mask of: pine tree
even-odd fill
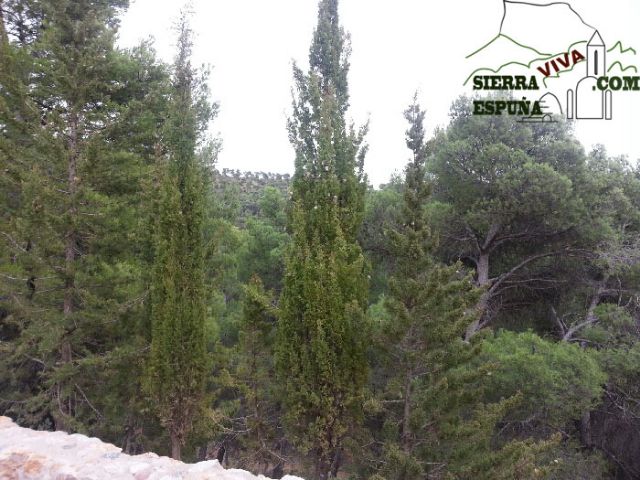
[[[247,450],[247,460],[243,462],[243,467],[256,471],[260,471],[266,475],[283,462],[280,453],[275,451],[275,447],[281,443],[278,420],[279,413],[276,402],[273,357],[273,347],[275,332],[275,311],[272,299],[273,293],[265,290],[260,277],[253,275],[246,286],[239,331],[239,354],[236,375],[239,388],[242,395],[241,409],[244,420],[241,429],[247,433],[241,445]]]
[[[9,43],[3,33],[2,50],[0,123],[5,130],[0,141],[0,163],[9,166],[7,179],[10,195],[7,202],[2,197],[2,251],[11,261],[0,266],[8,283],[6,300],[10,341],[3,344],[2,373],[3,398],[8,399],[2,408],[28,426],[97,432],[106,426],[106,409],[122,411],[122,391],[109,397],[113,402],[107,407],[104,395],[116,375],[101,368],[128,336],[120,327],[134,323],[142,302],[134,300],[143,296],[137,279],[138,265],[134,257],[138,229],[134,212],[144,210],[144,202],[133,201],[145,172],[144,143],[112,136],[117,128],[138,133],[133,120],[140,118],[129,106],[135,100],[142,104],[151,84],[139,79],[143,65],[127,53],[113,48],[119,13],[128,3],[124,1],[42,2],[9,2],[3,19],[15,39]],[[112,432],[120,427],[111,424]]]
[[[486,375],[491,369],[491,365],[478,361],[482,342],[466,343],[463,338],[466,327],[476,311],[472,308],[480,294],[460,263],[447,266],[436,261],[433,256],[438,243],[437,233],[432,231],[427,208],[431,191],[425,166],[431,145],[425,141],[424,116],[415,96],[413,103],[404,113],[410,127],[406,133],[406,144],[413,154],[405,170],[401,224],[389,233],[396,263],[386,307],[390,316],[383,341],[388,344],[386,384],[378,404],[384,406],[385,425],[382,429],[385,462],[381,462],[376,478],[404,480],[416,478],[531,478],[537,468],[541,473],[539,454],[549,448],[552,442],[517,441],[496,446],[494,431],[509,409],[519,402],[518,396],[486,405],[482,402]]]
[[[169,432],[172,458],[180,459],[182,446],[193,426],[193,420],[202,411],[205,381],[209,363],[206,348],[206,329],[205,248],[203,231],[205,216],[205,170],[196,153],[204,128],[214,112],[206,100],[206,89],[191,65],[191,31],[184,13],[179,24],[178,52],[175,63],[168,122],[165,131],[164,143],[167,159],[162,172],[159,216],[155,231],[155,255],[152,285],[152,334],[147,386],[161,422]]]
[[[0,1],[0,117],[1,121],[0,132],[0,168],[3,173],[0,179],[0,189],[7,199],[0,204],[0,218],[4,224],[11,222],[11,218],[15,216],[19,208],[20,186],[24,168],[24,164],[16,159],[32,157],[36,154],[33,147],[34,139],[38,133],[39,122],[38,111],[35,105],[29,99],[26,86],[29,69],[31,63],[26,52],[10,42],[5,23],[5,7],[7,12],[11,11],[4,1]],[[10,230],[8,226],[2,229],[6,232]],[[0,248],[4,247],[5,243],[0,243]],[[9,258],[4,254],[1,258]]]
[[[469,325],[466,335],[468,339],[501,317],[504,306],[521,302],[517,296],[522,290],[514,285],[523,285],[528,296],[533,285],[540,294],[543,289],[537,279],[544,277],[544,283],[553,290],[548,272],[559,259],[568,255],[581,255],[581,248],[591,248],[585,240],[590,237],[597,244],[604,241],[605,228],[595,233],[589,229],[600,222],[600,213],[584,204],[594,189],[585,185],[585,157],[583,148],[572,135],[570,125],[565,122],[538,124],[517,122],[514,116],[489,117],[471,114],[472,100],[461,96],[451,107],[451,121],[447,129],[440,132],[434,143],[434,154],[429,163],[429,172],[440,186],[434,194],[442,208],[442,233],[452,240],[441,249],[446,256],[461,258],[474,264],[476,285],[484,290],[475,308],[482,313]]]
[[[460,265],[442,266],[432,256],[438,240],[430,228],[426,208],[431,192],[425,173],[425,165],[428,153],[423,123],[425,115],[414,96],[414,102],[404,113],[409,125],[406,135],[407,146],[412,152],[412,158],[406,167],[400,226],[390,232],[392,250],[396,259],[395,272],[390,281],[390,292],[385,304],[390,316],[389,323],[385,327],[384,343],[389,343],[387,381],[381,404],[388,405],[385,414],[387,437],[385,441],[385,456],[388,460],[381,471],[387,479],[408,479],[423,477],[427,470],[416,450],[417,446],[434,441],[429,436],[431,428],[424,428],[425,417],[432,421],[436,412],[425,410],[424,398],[442,397],[439,391],[447,388],[448,371],[468,359],[474,349],[462,346],[462,334],[468,321],[465,312],[477,296],[469,279],[462,273]]]
[[[292,241],[287,257],[278,330],[277,369],[283,387],[288,429],[300,451],[311,453],[316,477],[320,479],[335,477],[340,466],[341,451],[359,423],[363,390],[367,375],[365,352],[367,330],[363,312],[366,307],[367,285],[365,262],[356,238],[363,217],[365,181],[362,171],[365,148],[361,145],[365,129],[357,133],[346,127],[345,114],[348,107],[348,51],[345,34],[339,25],[337,0],[321,0],[319,7],[318,22],[310,52],[310,73],[306,75],[294,67],[297,92],[293,116],[289,122],[290,137],[296,152],[295,173],[293,181],[290,225]]]

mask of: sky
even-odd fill
[[[437,126],[446,126],[451,102],[462,93],[472,93],[471,88],[462,84],[472,69],[466,56],[499,34],[504,9],[503,0],[393,0],[341,0],[340,21],[351,37],[352,54],[349,78],[351,106],[348,116],[356,125],[371,122],[367,142],[370,147],[364,166],[374,187],[389,180],[390,174],[401,172],[409,157],[404,135],[406,128],[403,112],[417,90],[420,103],[427,110],[426,127],[430,134]],[[308,51],[316,21],[317,0],[192,0],[194,39],[194,62],[211,66],[210,86],[213,99],[220,103],[220,113],[211,125],[210,134],[222,138],[223,148],[218,159],[218,168],[285,173],[292,173],[294,153],[287,136],[286,120],[291,111],[292,63],[308,66]],[[610,120],[580,120],[576,122],[576,135],[588,151],[594,144],[603,143],[611,155],[627,155],[633,163],[640,157],[640,91],[614,95],[614,118]],[[155,38],[155,48],[162,59],[172,61],[175,51],[175,34],[172,27],[185,2],[181,0],[134,0],[122,18],[118,43],[122,47],[132,46],[149,37]],[[640,3],[636,0],[571,0],[571,5],[587,23],[596,27],[607,44],[609,39],[640,50]],[[562,22],[537,16],[537,23],[521,26],[531,32],[537,30],[548,39],[564,28]],[[528,0],[539,4],[552,0]]]

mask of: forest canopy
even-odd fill
[[[575,137],[572,122],[524,123],[509,115],[473,115],[473,97],[453,98],[448,125],[428,135],[429,117],[416,97],[407,99],[404,171],[375,189],[366,177],[368,125],[354,125],[349,115],[349,37],[340,20],[337,0],[320,0],[307,64],[292,66],[292,109],[285,125],[295,157],[291,175],[220,168],[216,163],[222,140],[208,134],[219,110],[208,88],[208,70],[193,66],[194,39],[187,12],[177,20],[175,61],[162,62],[149,40],[126,50],[114,44],[126,0],[0,0],[0,412],[26,428],[85,433],[113,443],[131,455],[149,451],[187,461],[218,459],[223,465],[281,478],[286,472],[312,479],[640,479],[640,169],[625,157],[610,156],[604,144],[587,151]]]

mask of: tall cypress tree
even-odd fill
[[[170,436],[172,458],[180,459],[182,446],[191,430],[194,418],[202,408],[208,362],[205,325],[206,313],[204,222],[205,190],[205,170],[196,152],[202,134],[214,111],[207,102],[204,84],[191,65],[191,31],[184,13],[179,24],[178,52],[175,63],[169,115],[163,141],[166,152],[166,162],[163,168],[160,192],[159,216],[155,230],[155,261],[152,284],[152,340],[147,385],[159,417]]]
[[[356,238],[363,216],[365,181],[362,170],[365,150],[362,143],[366,127],[357,132],[346,126],[345,115],[348,105],[348,57],[347,38],[339,24],[337,0],[322,0],[319,6],[318,21],[310,51],[310,70],[307,75],[295,66],[294,73],[297,91],[293,116],[289,122],[289,133],[296,152],[295,176],[293,180],[290,224],[292,243],[288,253],[278,330],[277,370],[283,385],[287,424],[298,448],[311,454],[317,479],[335,477],[340,465],[340,452],[358,424],[367,369],[365,353],[367,331],[364,316],[368,289],[364,259]]]
[[[363,169],[367,147],[363,142],[368,126],[364,126],[356,131],[352,125],[347,124],[345,116],[349,106],[349,98],[347,77],[349,69],[349,49],[348,38],[339,22],[338,0],[322,0],[319,5],[318,23],[314,32],[309,58],[310,70],[306,76],[299,67],[294,66],[294,77],[298,96],[294,103],[293,117],[288,122],[290,138],[296,153],[296,162],[293,183],[294,194],[306,211],[313,209],[317,202],[325,202],[327,198],[316,183],[335,174],[337,184],[334,193],[340,227],[347,242],[354,243],[364,215],[364,197],[366,189],[366,179]],[[327,117],[326,121],[331,130],[329,134],[332,151],[326,160],[322,159],[319,129],[323,112]],[[309,221],[309,228],[316,228],[315,222]]]

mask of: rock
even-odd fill
[[[39,478],[42,474],[45,468],[43,461],[47,459],[34,455],[28,458],[22,467],[22,472],[25,477],[30,478]]]
[[[257,477],[243,470],[225,470],[216,459],[192,464],[187,464],[165,457],[161,457],[151,452],[133,456],[122,453],[120,448],[80,434],[67,434],[63,432],[53,432],[35,431],[17,426],[9,418],[0,416],[0,480],[189,480],[270,480],[262,476]],[[286,476],[282,480],[303,480],[298,477]]]
[[[0,416],[0,429],[7,428],[9,428],[13,426],[13,423],[11,419],[7,417],[3,416]]]
[[[112,453],[107,453],[102,455],[102,458],[111,459],[115,459],[119,457],[121,453],[117,452],[110,452]]]

